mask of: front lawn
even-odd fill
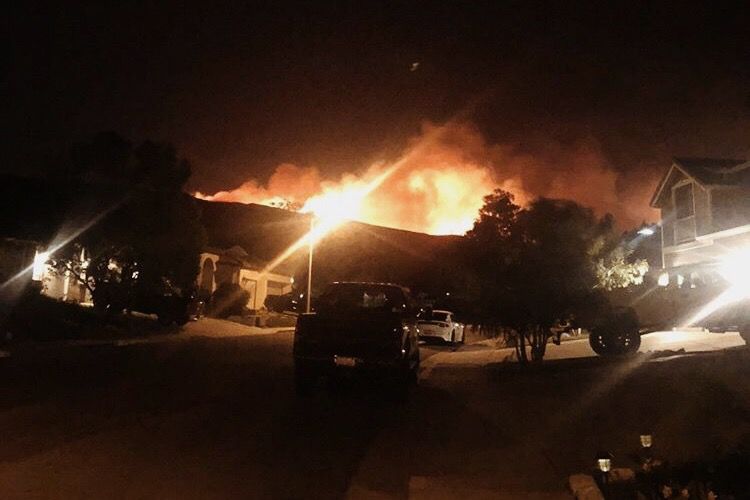
[[[127,338],[152,334],[176,332],[180,329],[176,326],[166,327],[159,324],[155,317],[138,314],[122,314],[104,315],[97,312],[92,308],[64,302],[40,295],[32,295],[26,297],[4,312],[0,321],[3,342],[68,340],[69,339],[104,339]]]

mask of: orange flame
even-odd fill
[[[422,133],[411,141],[400,158],[392,164],[378,163],[356,173],[348,173],[336,180],[326,179],[317,168],[281,164],[265,185],[251,179],[236,189],[208,195],[198,192],[195,196],[208,200],[263,204],[275,206],[291,205],[310,212],[325,199],[329,210],[338,211],[346,218],[373,224],[435,234],[462,234],[471,228],[486,195],[498,187],[513,193],[517,203],[524,205],[537,196],[571,199],[595,208],[599,214],[612,213],[624,224],[635,224],[655,218],[648,206],[651,179],[645,179],[648,189],[644,189],[643,173],[635,170],[627,183],[629,172],[619,173],[608,164],[595,141],[589,139],[565,146],[551,141],[537,147],[534,154],[524,153],[514,146],[488,143],[477,127],[469,122],[450,122],[443,125],[424,124]],[[353,209],[350,200],[386,171],[390,172]],[[635,186],[627,191],[622,186]]]
[[[210,195],[197,192],[195,197],[216,201],[236,201],[244,203],[257,203],[275,206],[287,204],[302,206],[302,212],[325,210],[330,217],[334,211],[346,218],[378,225],[437,234],[462,234],[471,228],[486,195],[496,187],[489,168],[446,153],[443,136],[448,128],[426,126],[423,135],[413,142],[401,158],[387,167],[382,163],[373,164],[361,174],[346,174],[337,181],[324,180],[315,167],[302,168],[289,164],[279,166],[265,187],[252,179],[235,190],[223,191]],[[358,196],[365,189],[368,196]],[[356,203],[352,203],[355,198],[362,198]]]

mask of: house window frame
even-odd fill
[[[672,201],[674,208],[674,240],[675,244],[679,244],[694,241],[697,236],[696,207],[695,200],[695,182],[690,179],[683,179],[683,180],[674,184],[671,189],[672,191]],[[677,190],[686,186],[690,186],[690,193],[692,205],[692,212],[689,216],[678,218],[678,209],[676,195]],[[680,238],[679,235],[678,230],[683,222],[691,220],[692,231],[690,236],[686,238],[684,237]]]

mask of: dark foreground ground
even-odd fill
[[[0,360],[0,498],[449,498],[459,496],[498,498],[565,498],[565,480],[570,473],[588,470],[595,452],[602,447],[614,451],[616,464],[628,466],[641,429],[653,429],[657,450],[675,461],[720,452],[750,433],[750,357],[744,348],[645,362],[643,357],[625,362],[609,362],[596,358],[552,361],[539,370],[522,373],[513,365],[433,367],[408,402],[393,401],[372,385],[355,383],[339,392],[320,391],[308,400],[294,397],[291,384],[291,333],[269,335],[214,339],[191,338],[153,344],[64,347],[16,353]],[[446,348],[427,348],[427,356]]]

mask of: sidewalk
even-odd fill
[[[266,335],[294,331],[294,327],[263,327],[249,326],[231,321],[204,317],[197,321],[193,321],[187,324],[177,336],[190,338],[195,337],[223,338],[228,337],[235,337],[251,335]]]
[[[737,332],[718,333],[711,333],[694,330],[680,330],[655,332],[643,335],[639,353],[645,353],[663,351],[678,351],[683,348],[685,353],[713,351],[743,346],[744,342]],[[455,367],[486,366],[492,364],[511,362],[516,362],[514,348],[494,348],[484,343],[469,344],[458,351],[438,353],[423,361],[422,370],[426,376],[438,365]],[[560,346],[549,343],[544,360],[555,360],[597,357],[586,339],[565,341]]]

